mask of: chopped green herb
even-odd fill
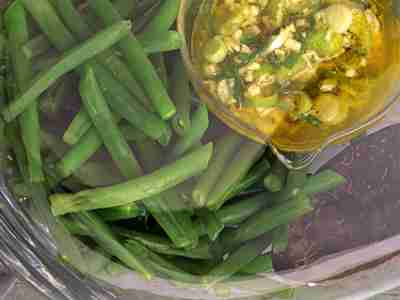
[[[238,101],[239,105],[241,105],[243,101],[243,84],[239,74],[238,69],[235,70],[234,81],[234,98]]]
[[[250,47],[259,47],[260,45],[259,46],[260,41],[258,37],[253,35],[243,35],[240,40],[241,43],[246,45]]]
[[[322,121],[315,116],[310,114],[304,114],[300,116],[299,120],[300,120],[309,124],[316,127],[320,127],[322,123]]]

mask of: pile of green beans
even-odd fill
[[[222,126],[209,114],[207,106],[194,100],[188,76],[178,50],[182,45],[182,38],[174,26],[180,5],[180,0],[90,0],[78,2],[71,0],[20,0],[12,2],[2,13],[4,28],[0,27],[0,69],[6,72],[0,76],[1,139],[12,153],[18,167],[17,178],[10,182],[13,193],[29,201],[47,197],[51,212],[64,229],[82,242],[113,259],[115,263],[139,272],[146,278],[162,277],[183,282],[211,285],[234,278],[273,271],[272,253],[285,251],[289,244],[289,223],[313,210],[311,196],[336,188],[346,180],[334,171],[326,170],[311,176],[305,171],[290,171],[272,156],[270,150],[229,130],[216,136],[212,126]],[[74,115],[63,119],[71,90],[79,97]],[[52,123],[64,122],[62,133],[52,129]],[[35,31],[27,27],[31,18]],[[64,245],[62,235],[56,238]],[[138,22],[132,26],[131,18]]]

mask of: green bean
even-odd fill
[[[200,223],[201,221],[204,225],[205,232],[206,232],[208,236],[211,241],[215,241],[218,237],[221,232],[224,228],[224,224],[216,214],[215,212],[207,211],[199,214],[200,218]]]
[[[73,32],[74,30],[76,35],[78,31],[81,36],[84,32],[86,35],[85,40],[91,35],[90,30],[88,25],[82,26],[84,23],[83,18],[75,8],[73,1],[67,0],[63,3],[57,0],[51,0],[52,4],[62,16],[63,20]],[[30,59],[37,56],[41,55],[45,53],[51,49],[51,44],[45,35],[40,34],[28,41],[22,48],[26,56]],[[127,18],[134,8],[137,2],[128,0],[117,0],[114,5],[116,9],[121,15],[124,19]],[[89,20],[87,15],[85,18]],[[92,24],[91,22],[87,22],[88,24]],[[72,23],[75,21],[75,24]]]
[[[97,131],[93,127],[93,129],[87,132],[84,137],[67,152],[60,161],[57,162],[56,167],[57,172],[61,178],[66,178],[70,176],[82,166],[86,161],[90,159],[98,149],[102,146],[103,142]]]
[[[128,141],[137,143],[141,143],[149,139],[148,138],[148,137],[144,135],[141,131],[136,128],[132,126],[129,123],[123,122],[122,123],[120,126],[120,129],[123,135],[127,140]]]
[[[171,137],[171,131],[167,123],[154,114],[149,112],[137,102],[133,100],[131,96],[121,83],[120,83],[100,65],[96,64],[94,67],[96,75],[99,81],[100,86],[111,108],[134,126],[142,131],[150,137],[157,140],[162,144],[168,144]],[[64,136],[64,140],[70,144],[81,138],[83,134],[85,134],[90,127],[90,123],[85,112],[80,112],[74,121],[67,130]]]
[[[226,225],[235,225],[240,223],[244,221],[256,213],[261,209],[268,204],[268,199],[266,193],[262,193],[251,197],[247,197],[234,204],[231,204],[223,207],[219,210],[216,213],[221,222]]]
[[[106,57],[107,52],[100,55],[101,63],[109,70],[118,82],[122,83],[125,88],[131,93],[133,97],[143,105],[146,109],[150,111],[155,111],[148,99],[142,88],[139,85],[137,81],[130,72],[126,64],[116,55],[109,55]]]
[[[251,169],[244,179],[240,181],[237,185],[232,186],[226,193],[223,199],[224,203],[225,202],[233,198],[241,193],[246,191],[246,190],[262,180],[267,172],[269,171],[271,166],[270,165],[269,161],[264,158],[262,160]]]
[[[95,73],[99,80],[100,86],[109,103],[113,110],[122,116],[127,121],[137,128],[144,132],[148,136],[158,141],[162,144],[168,144],[172,134],[170,129],[167,123],[154,114],[147,111],[138,103],[134,101],[130,95],[123,86],[116,80],[103,68],[98,63],[95,67]]]
[[[221,174],[220,179],[216,184],[210,193],[207,202],[207,206],[209,209],[216,210],[220,208],[224,204],[225,200],[225,195],[229,193],[229,190],[241,180],[249,170],[254,162],[259,158],[265,149],[265,145],[259,144],[249,141],[247,141],[240,147],[239,152],[235,155],[231,164],[225,169],[223,174]]]
[[[184,154],[191,149],[194,145],[200,141],[208,128],[209,124],[208,111],[206,105],[201,104],[196,110],[193,116],[191,127],[186,134],[179,139],[172,149],[171,153],[174,157],[178,157]]]
[[[272,234],[272,242],[273,252],[276,253],[282,252],[286,250],[288,246],[289,241],[288,232],[288,227],[287,225],[283,225],[281,226],[280,226],[275,229],[274,230]]]
[[[216,212],[217,218],[225,225],[236,225],[241,223],[256,213],[264,207],[270,207],[274,205],[274,202],[279,204],[280,200],[276,201],[275,195],[268,192],[264,192],[250,197],[246,197],[238,202],[223,207]],[[346,179],[331,170],[327,170],[315,175],[309,177],[302,190],[306,195],[311,196],[317,193],[330,190],[344,183]],[[200,234],[201,235],[206,234],[205,224],[197,222],[195,225]]]
[[[73,145],[77,143],[92,126],[92,124],[89,116],[85,110],[80,110],[75,116],[65,132],[63,136],[63,141],[69,145]]]
[[[156,36],[151,39],[138,38],[144,50],[147,54],[151,54],[161,52],[165,52],[174,50],[182,48],[183,43],[183,39],[180,33],[173,31],[168,31],[159,36]]]
[[[79,193],[71,195],[69,194],[55,194],[50,197],[52,205],[52,211],[55,216],[77,211],[98,209],[119,206],[154,196],[179,184],[192,177],[205,169],[209,162],[213,148],[211,143],[194,151],[180,159],[150,174],[113,186],[89,190],[85,190]]]
[[[308,178],[307,182],[302,191],[308,195],[313,195],[321,192],[325,192],[333,189],[345,183],[346,179],[339,174],[331,170],[325,170],[318,173]]]
[[[152,18],[150,22],[145,26],[144,31],[139,35],[143,38],[150,39],[155,36],[163,34],[172,26],[175,21],[177,17],[180,5],[180,0],[168,0],[163,2],[160,7],[156,16]]]
[[[42,74],[30,84],[29,88],[3,110],[2,113],[4,117],[8,122],[14,119],[26,109],[43,92],[59,78],[70,71],[79,66],[84,62],[88,60],[117,42],[130,31],[131,25],[130,21],[123,21],[112,26],[101,32],[80,46],[77,47],[63,56],[58,63]]]
[[[253,196],[247,197],[234,204],[228,205],[223,207],[216,212],[216,216],[220,223],[221,223],[225,226],[233,225],[237,225],[241,223],[264,207],[268,205],[268,197],[267,193],[261,193]],[[207,230],[206,225],[201,219],[198,219],[195,224],[196,229],[200,236],[207,234]]]
[[[97,150],[99,150],[103,143],[99,135],[93,127],[82,139],[64,154],[61,160],[57,162],[56,166],[57,172],[61,178],[66,178],[75,173],[79,171],[82,166],[86,163],[87,165],[87,160],[94,155]],[[136,136],[134,133],[135,129],[129,126],[125,126],[121,127],[121,131],[125,132],[130,130],[130,135],[124,135],[128,141],[132,141],[132,139],[136,142],[141,140],[142,136],[139,132]],[[116,118],[117,123],[121,118]],[[112,173],[110,176],[114,176]],[[90,183],[89,186],[93,186]]]
[[[130,19],[134,20],[131,18],[131,14],[136,12],[136,6],[138,5],[137,1],[125,0],[117,0],[113,2],[113,5],[118,13],[120,14],[123,19]],[[92,26],[93,28],[97,28],[101,27],[101,25],[98,18],[95,13],[89,10],[85,10],[85,16],[86,22]]]
[[[139,86],[134,77],[133,77],[125,63],[120,59],[115,51],[110,49],[100,53],[97,57],[98,61],[111,72],[114,77],[127,88],[132,95],[144,105],[148,108],[151,108],[142,89]],[[54,4],[66,25],[70,28],[78,40],[83,42],[93,35],[94,31],[90,27],[85,21],[80,15],[70,0],[53,0]],[[134,1],[129,1],[130,3],[134,3]]]
[[[161,254],[175,256],[179,256],[197,259],[212,259],[213,255],[208,240],[204,239],[200,240],[200,241],[196,248],[190,249],[182,249],[178,248],[166,238],[160,236],[147,233],[138,232],[116,227],[118,228],[114,228],[114,232],[122,238],[126,239],[127,244],[131,240],[137,241],[141,243],[155,252]]]
[[[143,201],[143,203],[170,238],[177,247],[194,247],[198,241],[198,234],[194,227],[189,214],[178,192],[177,188],[170,189],[161,194]],[[162,152],[149,141],[144,143],[136,143],[136,149],[142,159],[144,169],[148,172],[156,170],[159,166],[161,162]]]
[[[270,193],[268,197],[269,200],[272,205],[282,203],[286,201],[297,194],[302,191],[303,187],[307,184],[307,176],[305,171],[289,171],[287,178],[287,182],[285,187],[280,192],[274,193]],[[308,196],[309,194],[304,193]]]
[[[52,7],[46,0],[41,0],[34,3],[28,3],[30,11],[44,33],[49,36],[50,41],[52,41],[58,50],[63,51],[73,46],[77,42],[63,24]],[[114,76],[121,82],[125,84],[131,91],[135,92],[139,99],[144,99],[143,94],[133,78],[127,69],[123,64],[121,64],[119,59],[112,59],[111,54],[103,63],[112,71]],[[77,24],[72,27],[76,30],[83,30],[77,33],[81,38],[89,34],[88,30],[83,22],[79,22],[81,18],[77,17],[72,20]],[[66,18],[70,15],[74,15],[75,11],[72,5],[68,5],[68,1],[61,1],[60,3],[64,3],[65,5],[61,11]],[[63,43],[59,41],[61,39],[57,35],[57,33],[62,35],[65,39],[69,41],[68,43]],[[168,138],[163,137],[162,143]],[[105,55],[104,51],[102,55]],[[86,143],[87,146],[90,143]]]
[[[70,31],[66,28],[62,22],[58,17],[56,12],[50,3],[46,0],[37,0],[33,1],[27,0],[21,0],[26,9],[30,12],[33,17],[38,24],[40,28],[52,44],[55,45],[58,50],[64,51],[73,47],[76,43],[74,38]]]
[[[26,42],[22,48],[22,50],[26,57],[31,60],[33,58],[35,58],[41,55],[45,54],[50,51],[51,47],[51,43],[50,43],[45,35],[41,34],[37,36]]]
[[[288,170],[286,168],[279,160],[275,160],[275,162],[273,163],[271,172],[265,177],[264,181],[264,185],[266,189],[272,192],[279,192],[284,187]]]
[[[183,42],[181,34],[175,31],[167,31],[161,35],[154,37],[152,39],[138,38],[146,54],[151,54],[161,52],[165,52],[174,50],[182,48]],[[43,34],[39,34],[24,44],[22,48],[23,52],[28,59],[32,59],[45,54],[50,51],[52,47],[46,36]],[[106,53],[104,57],[108,56]]]
[[[191,126],[190,111],[191,109],[192,97],[189,84],[189,80],[187,76],[186,71],[181,58],[175,54],[173,62],[173,69],[171,77],[171,96],[175,103],[177,110],[176,114],[172,120],[172,127],[179,136],[183,136],[187,133]]]
[[[122,220],[131,219],[135,218],[139,216],[145,216],[146,214],[146,210],[134,203],[131,204],[112,208],[97,210],[96,213],[103,221],[108,222],[112,222]]]
[[[69,216],[62,216],[57,218],[64,226],[68,231],[71,235],[86,236],[88,236],[88,230],[86,226],[81,222],[77,220],[78,219],[73,217]]]
[[[58,0],[50,0],[50,1],[61,18],[63,22],[69,29],[73,33],[74,39],[78,38],[80,40],[85,40],[89,38],[93,33],[89,26],[85,23],[84,19],[80,14],[75,8],[71,0],[60,1]]]
[[[24,146],[21,140],[19,133],[19,127],[16,121],[13,122],[8,124],[6,124],[5,130],[5,134],[7,138],[7,140],[10,144],[20,174],[21,174],[25,181],[29,180],[28,179],[28,173],[26,159],[26,155],[24,150]]]
[[[255,274],[272,272],[273,270],[273,265],[272,256],[269,254],[265,254],[257,257],[241,269],[240,272],[242,272],[248,274]]]
[[[24,146],[19,133],[19,125],[17,121],[14,121],[5,125],[5,136],[7,140],[10,144],[10,147],[14,155],[19,172],[24,180],[24,182],[28,182],[28,173],[26,160],[26,156]],[[16,93],[16,89],[15,78],[11,65],[12,63],[10,57],[10,48],[8,44],[5,51],[6,70],[7,72],[5,91],[6,95],[5,99],[13,99]],[[4,106],[2,102],[0,106]]]
[[[138,271],[144,275],[146,279],[151,279],[153,276],[153,271],[148,267],[146,263],[142,261],[141,257],[135,253],[126,249],[114,236],[112,232],[107,225],[102,222],[94,213],[88,212],[83,212],[72,215],[87,228],[88,235],[98,243],[102,248],[111,255],[116,257],[129,267],[134,269]]]
[[[155,270],[158,276],[176,280],[179,282],[197,283],[199,280],[197,276],[187,273],[155,253],[151,251],[140,243],[136,241],[132,240],[130,242],[125,244],[125,245],[130,251],[136,255],[140,255],[142,260],[153,269]]]
[[[95,212],[98,217],[105,222],[111,222],[123,220],[132,219],[139,216],[146,216],[146,211],[142,208],[133,203],[125,206],[113,207],[115,208],[100,209]],[[88,236],[88,231],[86,227],[82,223],[77,221],[75,218],[63,217],[59,217],[59,218],[67,229],[73,235]],[[117,231],[118,230],[113,230],[115,235],[119,237],[124,236]]]
[[[195,230],[189,214],[182,206],[180,198],[174,189],[169,189],[161,194],[150,198],[144,199],[143,203],[148,210],[167,234],[169,237],[178,248],[189,248],[196,247],[198,240],[198,234]]]
[[[216,260],[196,260],[188,258],[182,257],[174,257],[170,259],[172,263],[185,271],[196,275],[204,275],[208,273],[216,264]]]
[[[215,152],[208,168],[200,177],[197,183],[192,192],[192,197],[194,202],[197,207],[202,207],[207,203],[208,196],[212,189],[215,185],[223,172],[228,163],[233,157],[239,146],[244,139],[234,133],[231,133],[227,135],[220,138],[216,143]]]
[[[15,77],[17,84],[17,90],[21,93],[25,92],[29,87],[29,83],[33,77],[33,73],[31,65],[29,61],[24,55],[21,50],[22,45],[29,39],[29,33],[25,11],[23,6],[18,3],[13,3],[6,11],[4,20],[8,32]],[[34,97],[32,103],[27,105],[26,109],[19,119],[21,134],[27,158],[29,176],[30,182],[40,182],[44,180],[44,175],[42,169],[42,160],[40,150],[40,129],[38,107]]]
[[[80,84],[80,93],[85,107],[92,121],[103,141],[108,151],[122,173],[127,178],[132,178],[137,176],[142,173],[141,167],[135,158],[129,146],[118,127],[113,117],[105,98],[101,91],[93,69],[88,63],[85,67],[84,75]]]
[[[131,96],[126,90],[123,85],[116,80],[100,65],[95,65],[95,72],[99,80],[100,86],[108,102],[111,107],[134,126],[142,131],[147,135],[154,139],[156,139],[162,144],[167,144],[171,137],[170,129],[167,124],[155,115],[147,111],[138,103],[132,100]],[[91,124],[87,119],[89,119],[85,111],[80,111],[69,127],[64,135],[64,140],[70,144],[74,142],[76,143],[89,129]]]
[[[310,199],[303,193],[300,192],[287,201],[272,207],[268,207],[264,208],[256,214],[242,223],[237,230],[224,233],[221,236],[222,243],[229,248],[262,235],[282,225],[286,225],[288,224],[297,218],[313,210],[310,203]]]
[[[203,277],[203,281],[208,285],[212,285],[219,282],[226,280],[245,267],[251,262],[259,255],[269,246],[270,242],[270,237],[266,236],[263,236],[256,239],[250,241],[241,246],[230,254],[227,259],[226,259],[211,270],[208,274]]]
[[[184,205],[185,209],[190,215],[190,216],[194,216],[195,212],[195,208],[192,203],[191,196],[194,184],[193,179],[192,179],[176,187],[176,190],[181,200]]]
[[[121,40],[118,45],[132,73],[139,82],[152,102],[154,107],[163,119],[170,119],[175,114],[176,110],[174,105],[168,95],[167,92],[152,65],[148,59],[142,47],[132,32],[128,37]],[[121,20],[121,17],[114,8],[109,0],[89,0],[88,3],[93,10],[105,24],[110,25]],[[136,66],[141,65],[140,69]]]
[[[14,154],[13,157],[16,161],[17,168],[20,174],[26,183],[28,175],[26,164],[26,157],[24,147],[19,134],[19,125],[17,121],[14,121],[6,125],[3,121],[4,133],[5,140],[9,143],[11,151]],[[4,59],[5,73],[6,71],[7,76],[1,81],[4,86],[4,90],[1,90],[1,96],[0,108],[3,108],[7,102],[9,100],[14,98],[16,93],[16,88],[15,77],[13,72],[11,59],[10,56],[10,52],[11,50],[6,40],[0,44],[1,48],[2,59]]]

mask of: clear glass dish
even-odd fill
[[[199,18],[206,18],[210,15],[213,0],[182,0],[181,8],[177,23],[178,29],[184,37],[185,44],[182,49],[182,55],[194,87],[201,100],[206,103],[211,111],[230,127],[240,133],[258,142],[268,144],[272,147],[279,158],[288,168],[304,168],[312,162],[324,148],[332,144],[348,141],[365,131],[381,120],[397,100],[400,94],[400,30],[398,18],[393,15],[394,10],[390,4],[385,11],[385,21],[384,28],[386,44],[391,46],[385,48],[385,59],[388,66],[380,76],[377,84],[371,89],[369,106],[359,119],[351,121],[343,126],[336,129],[328,134],[321,133],[309,136],[304,139],[293,141],[286,137],[282,138],[268,135],[250,124],[241,120],[232,113],[230,109],[206,89],[199,71],[194,62],[192,49],[193,45],[192,36],[193,27]],[[293,152],[298,153],[293,156]]]
[[[289,287],[295,287],[313,283],[313,280],[325,279],[369,261],[370,258],[365,257],[355,261],[353,258],[351,266],[344,258],[339,261],[342,253],[330,264],[336,268],[321,267],[319,263],[309,269],[289,271],[278,274],[274,273],[261,276],[256,279],[222,285],[216,290],[175,285],[166,280],[157,278],[153,281],[146,281],[142,279],[133,272],[111,275],[107,278],[97,279],[92,276],[92,272],[83,270],[85,263],[85,251],[77,248],[72,239],[65,230],[50,213],[47,198],[40,195],[40,189],[37,197],[31,201],[21,201],[11,193],[7,182],[13,175],[14,163],[9,161],[6,151],[0,150],[0,199],[1,203],[0,212],[0,259],[20,277],[27,281],[40,291],[51,299],[62,300],[129,299],[135,299],[135,290],[142,290],[161,295],[178,298],[207,299],[215,299],[219,296],[226,298],[236,298],[265,294]],[[363,129],[380,119],[395,100],[397,93],[393,93],[390,99],[376,116],[370,118],[367,123],[363,124]],[[220,117],[228,124],[239,123],[225,110]],[[250,136],[253,129],[241,123],[239,131]],[[210,107],[215,113],[219,109],[224,110],[215,103],[215,108],[210,103]],[[184,49],[186,63],[190,64],[187,49]],[[359,131],[358,127],[347,132],[346,136]],[[261,142],[270,143],[269,139],[256,139]],[[182,10],[186,7],[188,1],[182,1]],[[387,254],[374,251],[378,257]],[[180,19],[180,30],[185,29],[181,23],[182,13]],[[330,141],[339,139],[343,134]],[[69,258],[68,263],[64,258]]]

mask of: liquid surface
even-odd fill
[[[192,37],[192,56],[196,67],[201,73],[205,87],[214,96],[225,104],[237,117],[273,137],[276,143],[284,146],[316,142],[373,114],[381,108],[392,87],[386,86],[398,78],[387,70],[397,59],[396,50],[389,48],[395,44],[390,41],[397,26],[386,12],[391,9],[389,3],[370,0],[311,0],[219,0],[205,2],[196,20]]]

